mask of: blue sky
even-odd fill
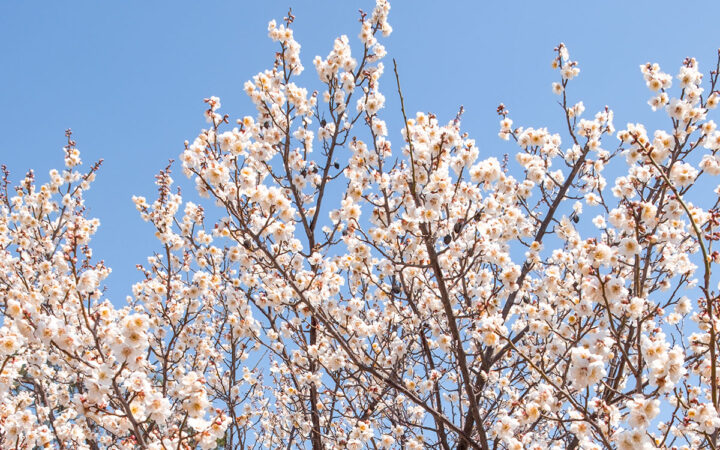
[[[114,268],[107,284],[116,303],[129,292],[131,284],[140,278],[134,267],[159,247],[148,224],[142,222],[131,201],[132,194],[154,198],[154,175],[181,152],[184,139],[192,140],[204,125],[202,99],[211,95],[222,97],[223,111],[235,119],[255,112],[241,89],[245,80],[270,66],[276,46],[265,36],[268,19],[281,19],[291,5],[297,18],[295,28],[307,70],[302,79],[311,90],[318,87],[311,61],[316,54],[326,56],[335,37],[346,33],[357,48],[358,8],[371,11],[374,1],[221,1],[25,2],[6,0],[0,3],[0,132],[5,138],[0,149],[0,163],[9,165],[15,182],[31,167],[43,182],[50,168],[61,167],[65,128],[72,128],[85,163],[102,158],[106,161],[87,199],[90,214],[103,224],[94,242],[95,255]],[[618,128],[630,121],[645,122],[649,129],[668,123],[646,105],[649,95],[637,66],[647,61],[656,62],[673,75],[685,56],[695,56],[706,73],[715,62],[720,36],[717,30],[720,2],[613,1],[599,2],[506,2],[395,0],[389,17],[395,32],[385,42],[389,55],[398,61],[407,109],[435,112],[444,123],[464,104],[466,111],[462,127],[480,143],[484,156],[498,156],[515,149],[497,138],[496,106],[502,101],[510,110],[516,125],[545,126],[559,132],[559,109],[549,87],[558,75],[549,68],[555,44],[564,41],[583,71],[570,88],[570,98],[584,101],[589,114],[608,104],[615,111]],[[384,115],[391,130],[390,139],[399,145],[399,112],[394,80],[387,74],[382,81],[388,101]],[[185,180],[178,170],[175,178]]]

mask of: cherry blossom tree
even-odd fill
[[[712,285],[712,271],[720,256],[712,247],[719,236],[718,189],[712,190],[711,177],[720,175],[720,133],[707,114],[718,105],[718,65],[705,80],[694,58],[683,61],[676,79],[650,62],[640,68],[651,94],[650,107],[668,114],[668,128],[651,132],[636,122],[616,132],[609,107],[588,117],[582,102],[571,100],[569,86],[580,70],[562,43],[553,52],[563,129],[514,127],[507,108],[499,106],[500,138],[518,143],[515,157],[481,159],[475,142],[461,129],[462,109],[446,123],[429,112],[407,117],[397,65],[388,77],[382,37],[390,34],[388,1],[379,0],[370,14],[361,13],[360,48],[353,56],[347,36],[336,38],[327,56],[313,58],[319,89],[311,91],[294,83],[304,69],[292,30],[293,14],[268,25],[269,37],[279,45],[272,66],[244,85],[257,111],[235,121],[222,114],[218,97],[206,98],[208,128],[186,144],[178,163],[204,199],[188,202],[173,185],[171,164],[157,175],[158,198],[132,197],[141,217],[154,227],[159,246],[139,269],[141,277],[124,307],[103,298],[102,283],[111,270],[94,256],[89,243],[100,222],[86,216],[84,197],[101,164],[85,168],[69,131],[62,171],[51,170],[48,183],[38,185],[32,171],[14,188],[5,169],[0,198],[0,447],[5,448],[287,448],[594,449],[715,448],[719,445],[718,292]],[[380,78],[400,100],[400,111],[386,111]],[[384,118],[402,119],[401,142],[392,143]],[[616,174],[608,185],[605,168]]]

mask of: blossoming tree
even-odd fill
[[[101,164],[82,170],[80,156],[69,132],[63,171],[51,171],[49,182],[37,186],[32,171],[13,189],[5,171],[0,198],[0,447],[5,448],[302,448],[581,449],[718,448],[718,292],[711,287],[712,269],[720,257],[711,247],[718,238],[718,190],[710,192],[704,178],[720,174],[720,133],[706,115],[719,103],[717,67],[704,88],[696,60],[685,59],[672,89],[673,78],[653,63],[640,67],[652,94],[650,107],[668,112],[669,128],[650,133],[639,123],[616,132],[608,107],[588,118],[581,103],[571,103],[567,87],[580,70],[561,43],[555,50],[556,83],[565,127],[557,135],[544,128],[514,128],[507,109],[500,105],[500,137],[519,144],[514,160],[480,159],[477,145],[460,128],[462,112],[444,125],[432,114],[385,111],[380,87],[385,49],[378,39],[390,33],[388,1],[379,0],[371,14],[361,13],[360,52],[353,56],[346,36],[336,39],[328,56],[313,59],[321,88],[313,92],[294,84],[303,67],[292,29],[293,15],[269,26],[269,36],[280,45],[272,66],[244,85],[258,111],[232,124],[215,97],[206,99],[208,128],[186,145],[179,160],[201,196],[211,199],[206,207],[184,200],[173,187],[170,165],[159,173],[157,199],[133,198],[142,218],[154,225],[159,249],[139,269],[142,276],[125,308],[103,299],[101,284],[111,270],[93,256],[89,243],[100,222],[86,217],[83,197]],[[383,115],[403,118],[402,143],[391,143]],[[397,67],[388,81],[403,103]],[[613,163],[617,175],[609,186],[603,172]]]

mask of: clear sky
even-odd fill
[[[358,50],[358,7],[371,12],[374,1],[285,0],[269,1],[34,1],[4,0],[0,2],[0,134],[5,137],[0,149],[0,163],[9,165],[15,182],[31,167],[44,182],[51,167],[61,168],[65,128],[72,128],[85,162],[106,160],[88,197],[89,215],[101,219],[102,226],[94,242],[95,254],[114,269],[107,283],[115,302],[129,293],[131,284],[140,278],[134,267],[159,247],[148,224],[142,222],[131,201],[131,195],[154,196],[154,174],[179,155],[185,139],[192,140],[204,125],[202,99],[214,94],[222,98],[223,111],[235,119],[255,112],[242,90],[243,82],[271,65],[276,46],[267,37],[267,21],[282,18],[290,5],[297,18],[294,28],[307,70],[303,76],[310,91],[319,87],[311,61],[315,55],[327,55],[336,36],[347,34]],[[651,130],[662,114],[651,112],[645,101],[650,97],[637,66],[648,61],[658,62],[665,71],[674,74],[685,56],[696,56],[705,74],[715,64],[719,38],[720,1],[607,1],[599,2],[394,0],[389,18],[395,32],[384,41],[390,57],[397,58],[408,110],[434,111],[444,123],[454,116],[460,104],[467,109],[462,127],[481,144],[483,154],[497,156],[515,149],[497,138],[496,106],[503,101],[518,126],[547,126],[559,132],[559,108],[549,86],[559,76],[549,68],[554,46],[561,41],[568,45],[572,58],[580,61],[581,75],[570,87],[570,99],[584,101],[589,114],[608,104],[614,109],[618,128],[629,121],[646,123]],[[391,129],[390,139],[399,145],[399,113],[394,81],[388,74],[382,81],[388,102],[383,115]],[[175,179],[185,179],[177,169]]]

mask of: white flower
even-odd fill
[[[574,348],[571,353],[571,364],[569,374],[570,379],[574,388],[581,389],[596,383],[607,374],[604,367],[604,363],[601,356],[590,352],[588,349],[580,347],[581,348]]]
[[[671,181],[672,181],[680,186],[686,186],[692,183],[695,179],[697,177],[698,171],[688,163],[677,163],[672,166],[670,173],[670,177]]]
[[[626,257],[632,257],[639,254],[641,252],[641,248],[635,239],[631,237],[627,237],[622,239],[618,246],[618,252],[622,255]]]
[[[83,272],[79,278],[77,286],[78,291],[86,294],[94,291],[99,285],[99,278],[97,270],[90,269]]]
[[[636,395],[632,400],[628,401],[627,405],[630,411],[627,419],[630,427],[640,429],[645,429],[649,426],[651,421],[660,411],[660,401],[656,399],[646,399]]]
[[[715,176],[720,174],[720,158],[716,155],[711,155],[707,154],[709,155],[704,155],[699,165],[700,168],[709,174]]]

